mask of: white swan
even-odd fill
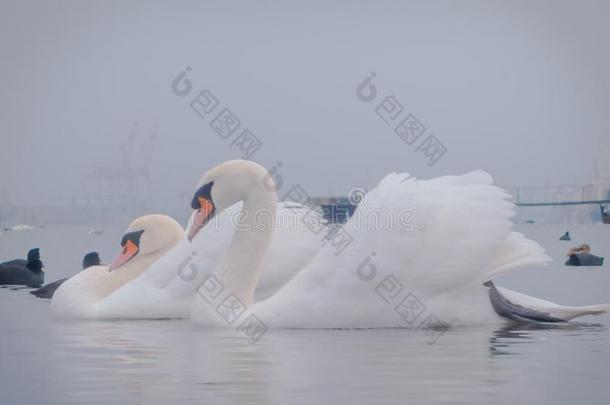
[[[139,277],[149,266],[160,258],[183,239],[183,229],[176,221],[166,215],[148,215],[134,220],[129,226],[121,242],[122,252],[111,266],[91,266],[65,281],[56,291],[51,301],[50,308],[52,314],[57,316],[79,318],[100,318],[100,306],[108,297],[122,286],[131,282]],[[123,302],[123,306],[129,306],[129,302]]]
[[[523,265],[547,263],[550,259],[538,244],[511,230],[513,207],[504,191],[492,185],[492,178],[485,172],[477,171],[461,176],[447,176],[425,181],[417,180],[405,174],[392,173],[384,178],[359,206],[355,214],[340,232],[342,240],[353,240],[343,251],[332,239],[308,265],[275,294],[264,301],[253,304],[254,291],[271,238],[270,232],[245,221],[248,227],[236,230],[227,253],[216,268],[213,277],[206,280],[192,304],[191,318],[199,323],[225,325],[236,322],[222,306],[236,298],[248,310],[234,315],[253,314],[270,327],[356,328],[417,326],[421,320],[431,317],[445,324],[474,324],[502,320],[494,308],[514,319],[568,320],[578,316],[606,312],[609,306],[567,307],[504,289],[488,288],[482,284],[498,275]],[[228,161],[210,170],[199,184],[209,188],[196,207],[199,221],[190,225],[188,232],[206,225],[214,213],[243,200],[243,209],[249,212],[260,210],[276,212],[276,193],[262,185],[267,172],[261,165],[245,161]],[[381,214],[391,219],[390,223],[371,226],[370,219]]]
[[[240,203],[216,215],[206,232],[192,233],[190,241],[187,235],[174,247],[153,264],[135,280],[122,286],[97,305],[97,318],[189,318],[193,298],[205,277],[212,272],[230,244],[234,226],[239,228]],[[306,212],[303,206],[292,204],[281,204],[278,211],[287,221],[285,225],[276,227],[269,251],[265,258],[265,270],[256,289],[256,298],[260,300],[268,297],[279,289],[313,258],[321,246],[318,238],[303,225],[301,218]],[[194,223],[196,214],[188,223]]]
[[[159,215],[153,215],[137,219],[129,227],[124,240],[131,234],[142,232],[139,244],[142,251],[126,262],[123,253],[115,263],[113,272],[101,266],[85,270],[69,280],[57,292],[51,304],[52,313],[56,316],[78,318],[188,318],[193,297],[205,276],[210,273],[225,253],[231,241],[233,226],[238,226],[241,204],[236,204],[215,217],[205,232],[184,235],[181,227],[171,218]],[[274,240],[265,262],[266,270],[256,289],[257,299],[264,299],[279,289],[301,268],[309,262],[320,248],[319,240],[304,226],[302,218],[306,214],[320,220],[319,214],[310,212],[300,204],[280,204],[278,214],[286,221],[274,231]],[[128,241],[126,245],[127,253],[135,250]],[[258,217],[258,226],[265,226],[264,218]],[[196,219],[194,214],[189,222],[193,224]]]

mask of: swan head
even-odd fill
[[[194,195],[191,202],[191,207],[194,211],[189,222],[187,234],[189,241],[192,241],[199,231],[220,211],[246,199],[254,193],[265,193],[272,194],[275,199],[275,188],[272,178],[264,167],[254,162],[243,160],[230,160],[216,166],[205,173],[199,181]]]
[[[168,216],[164,215],[153,214],[140,217],[133,221],[125,232],[121,241],[121,251],[118,257],[109,267],[109,271],[113,271],[118,269],[127,263],[146,258],[161,256],[177,244],[183,237],[183,229],[175,220]]]

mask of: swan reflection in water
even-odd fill
[[[524,354],[524,351],[519,350],[521,344],[536,344],[541,342],[551,333],[557,336],[577,336],[585,334],[600,334],[608,329],[602,324],[593,324],[577,322],[572,323],[550,324],[531,323],[527,324],[519,323],[512,323],[493,331],[492,335],[489,339],[489,351],[491,356],[516,355]]]
[[[52,328],[52,348],[49,364],[56,389],[55,395],[66,403],[80,399],[155,402],[174,399],[184,402],[198,402],[208,400],[225,400],[255,403],[284,403],[292,398],[311,400],[321,397],[330,402],[361,400],[377,401],[384,397],[425,402],[434,400],[439,394],[467,400],[472,395],[492,395],[507,390],[518,376],[529,376],[542,357],[551,364],[559,360],[549,359],[555,351],[565,351],[565,345],[576,345],[580,339],[596,334],[603,336],[607,329],[601,325],[573,324],[547,327],[514,325],[496,329],[485,327],[457,327],[449,329],[434,345],[427,344],[427,337],[419,331],[408,329],[316,330],[281,329],[271,330],[252,346],[245,337],[227,329],[196,326],[186,321],[133,320],[129,321],[99,321],[55,323]],[[595,354],[582,349],[583,361]]]

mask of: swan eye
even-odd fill
[[[124,235],[121,241],[121,246],[125,247],[125,246],[129,240],[137,246],[139,246],[141,236],[144,231],[145,230],[138,230],[140,231],[135,231],[124,234]]]
[[[200,187],[196,192],[192,199],[191,204],[192,209],[197,210],[201,208],[201,202],[200,202],[202,198],[208,201],[213,202],[212,198],[211,193],[214,183],[215,182],[211,181]]]
[[[202,186],[198,189],[193,197],[191,204],[192,209],[196,211],[191,219],[187,233],[187,237],[189,241],[192,241],[195,236],[209,221],[215,214],[216,210],[211,194],[212,188],[215,182],[211,181]]]
[[[122,250],[118,257],[111,265],[109,269],[111,271],[116,269],[120,267],[130,260],[139,253],[140,249],[140,239],[142,234],[144,230],[129,232],[124,235],[121,241]]]

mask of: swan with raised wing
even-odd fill
[[[389,173],[366,197],[350,220],[338,231],[349,244],[338,248],[332,237],[305,268],[268,299],[255,303],[254,294],[259,276],[264,270],[265,253],[273,235],[268,229],[254,226],[251,215],[244,215],[235,231],[226,253],[202,285],[192,304],[191,317],[195,322],[217,325],[233,324],[234,319],[228,320],[222,306],[233,300],[245,308],[239,315],[250,313],[270,327],[342,328],[411,327],[428,314],[444,324],[455,325],[497,322],[506,319],[533,322],[564,322],[579,316],[607,312],[608,304],[574,307],[560,305],[495,286],[491,279],[520,266],[545,264],[551,260],[537,243],[512,230],[513,205],[504,191],[492,185],[492,177],[482,171],[475,171],[461,176],[448,176],[427,180],[418,180],[406,174]],[[193,236],[204,232],[214,216],[238,202],[243,202],[242,210],[249,213],[261,211],[275,213],[277,204],[275,190],[265,186],[266,169],[254,162],[235,160],[225,162],[212,169],[200,180],[193,204],[195,221],[191,222],[187,233]],[[390,222],[373,227],[367,219],[382,212]]]

